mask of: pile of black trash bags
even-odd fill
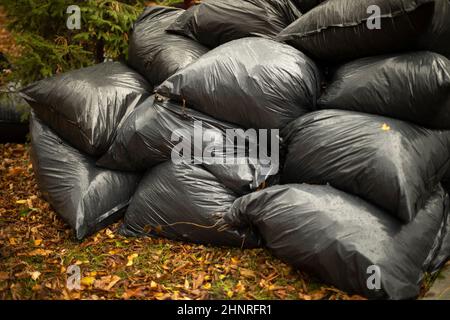
[[[450,200],[444,184],[450,175],[450,0],[205,0],[186,11],[167,7],[148,7],[138,19],[131,32],[128,63],[107,62],[42,80],[23,89],[21,94],[33,108],[31,127],[33,164],[41,191],[64,220],[73,228],[79,240],[125,216],[119,232],[128,236],[152,236],[196,243],[247,248],[265,246],[276,256],[340,289],[372,298],[406,299],[418,297],[424,274],[437,272],[450,256]],[[208,161],[206,155],[212,155],[214,159],[239,158],[239,163]]]

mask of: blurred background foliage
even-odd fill
[[[135,20],[143,10],[145,5],[173,5],[181,0],[150,1],[138,0],[46,0],[2,0],[0,9],[4,11],[6,28],[10,34],[17,50],[4,50],[1,65],[0,85],[11,84],[22,86],[49,76],[101,62],[105,59],[118,60],[126,60],[128,52],[128,40],[129,32]],[[66,25],[67,20],[70,15],[66,9],[72,5],[78,5],[81,10],[81,30],[69,30]]]

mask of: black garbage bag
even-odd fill
[[[230,208],[237,196],[230,190],[225,187],[209,172],[196,165],[184,164],[177,165],[168,161],[148,171],[142,180],[125,215],[124,223],[121,228],[121,233],[127,236],[150,236],[165,237],[170,239],[205,244],[245,247],[255,247],[259,245],[255,235],[250,231],[243,232],[235,228],[227,228],[219,226],[220,218]]]
[[[65,140],[80,150],[90,155],[97,156],[103,154],[112,142],[117,128],[123,117],[128,114],[141,102],[150,95],[151,88],[143,77],[120,62],[109,62],[73,71],[36,82],[22,89],[21,95],[31,106],[39,118]]]
[[[233,228],[253,227],[261,235],[263,242],[276,256],[302,270],[317,275],[323,280],[349,293],[356,293],[372,298],[408,299],[418,296],[424,271],[437,269],[433,256],[450,257],[450,250],[442,242],[442,234],[448,231],[450,221],[448,211],[449,197],[439,186],[423,208],[411,223],[405,225],[376,207],[356,197],[337,190],[329,186],[301,185],[276,186],[253,193],[238,199],[223,220]]]
[[[76,238],[80,240],[94,233],[121,218],[138,184],[140,178],[137,174],[100,169],[95,166],[95,160],[88,156],[84,155],[63,141],[39,120],[33,116],[30,124],[32,152],[32,163],[40,190],[56,211],[75,232]]]
[[[420,48],[421,48],[440,53],[450,59],[450,0],[433,0],[434,6],[433,16],[432,21],[426,33],[422,35],[421,39]]]
[[[449,260],[450,246],[450,222],[448,222],[445,227],[445,229],[443,228],[436,238],[434,246],[434,254],[430,255],[427,261],[426,265],[430,274],[434,275],[441,270],[439,269]]]
[[[434,39],[445,40],[445,35],[436,35],[432,32],[443,32],[447,26],[442,21],[449,21],[450,16],[445,12],[438,10],[434,11],[434,3],[447,0],[417,0],[413,1],[395,0],[329,0],[312,9],[286,28],[279,34],[278,39],[294,46],[312,58],[332,62],[355,59],[362,57],[392,53],[420,48],[425,49],[430,46],[422,44],[424,38],[430,41]],[[434,48],[438,47],[438,40],[433,40]],[[450,46],[444,40],[441,46]],[[377,26],[377,17],[381,17]]]
[[[291,0],[294,4],[300,11],[300,12],[304,14],[305,13],[321,3],[325,1],[326,0]]]
[[[258,128],[273,129],[282,128],[290,122],[314,108],[319,95],[320,87],[320,73],[313,61],[292,47],[275,42],[271,40],[258,38],[245,38],[228,43],[209,52],[197,61],[171,77],[156,89],[162,95],[181,101],[183,98],[191,107],[220,120],[231,122],[246,128]]]
[[[443,56],[432,52],[422,51],[424,52],[414,52],[398,55],[364,58],[349,63],[339,68],[333,76],[331,82],[319,100],[317,105],[321,109],[343,109],[381,115],[408,121],[427,127],[438,129],[450,129],[450,61]]]
[[[404,221],[409,222],[423,206],[433,190],[443,177],[450,166],[449,148],[450,144],[450,131],[433,131],[398,120],[355,112],[336,110],[325,110],[308,114],[289,125],[282,134],[286,139],[288,150],[282,174],[282,183],[294,183],[329,184],[339,189],[362,197]]]
[[[246,135],[245,131],[227,123],[218,121],[199,112],[185,107],[162,97],[151,96],[131,113],[118,130],[116,138],[107,153],[97,161],[97,165],[111,169],[133,171],[145,170],[158,164],[172,159],[178,161],[201,164],[215,175],[224,184],[239,194],[247,193],[256,188],[270,177],[278,173],[279,158],[266,165],[259,161],[258,156],[270,160],[270,154],[250,151],[258,151],[258,136]],[[235,143],[234,137],[239,138],[241,143]],[[278,141],[274,141],[274,147],[276,149]]]
[[[190,39],[183,36],[168,33],[164,30],[171,25],[184,11],[180,9],[156,6],[146,8],[144,12],[134,24],[129,43],[129,53],[128,64],[135,69],[141,74],[145,76],[152,85],[158,85],[175,73],[190,64],[208,51],[206,47]]]
[[[30,111],[28,104],[15,92],[9,92],[1,93],[0,91],[0,143],[22,143],[26,142],[26,138],[29,128],[28,118]]]
[[[218,181],[238,195],[244,195],[253,192],[258,188],[266,187],[279,184],[280,178],[278,172],[279,168],[279,164],[275,165],[268,165],[261,163],[261,159],[253,158],[250,157],[247,159],[248,163],[240,164],[222,164],[210,163],[204,164],[201,166],[214,175]]]
[[[184,14],[180,15],[167,31],[189,37],[208,47],[213,48],[230,41],[246,37],[266,37],[273,38],[282,30],[292,22],[296,20],[301,14],[293,4],[288,0],[203,0],[201,3],[188,9]]]

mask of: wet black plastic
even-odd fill
[[[65,140],[83,152],[95,156],[103,154],[111,144],[118,126],[123,117],[130,113],[137,105],[150,95],[151,87],[143,77],[120,62],[107,62],[90,67],[72,71],[36,82],[22,89],[21,95],[31,106],[39,118]]]
[[[440,3],[449,0],[413,0],[409,1],[399,0],[329,0],[312,9],[286,28],[279,34],[278,39],[294,46],[312,58],[332,62],[350,60],[362,57],[401,52],[406,50],[423,49],[429,48],[439,52],[448,52],[450,44],[448,40],[449,28],[448,22],[450,18],[448,3]],[[381,12],[367,10],[372,6],[377,6]],[[446,10],[435,9],[435,2],[440,6],[445,6]],[[381,15],[379,26],[375,24],[374,18]],[[448,21],[446,25],[443,21]]]
[[[408,121],[427,127],[437,129],[450,129],[450,61],[443,56],[432,52],[422,51],[389,56],[372,57],[360,59],[342,66],[335,73],[330,83],[318,102],[318,108],[323,109],[343,109],[381,115]]]
[[[433,0],[434,6],[433,16],[431,24],[428,29],[426,33],[421,36],[420,48],[440,53],[450,59],[450,0]]]
[[[158,164],[172,159],[172,152],[179,152],[180,147],[189,149],[191,156],[184,161],[197,161],[214,174],[220,181],[233,190],[240,194],[247,193],[256,188],[271,175],[277,174],[277,168],[269,169],[266,173],[262,172],[263,167],[256,157],[251,157],[248,151],[249,146],[257,149],[258,145],[257,137],[246,136],[243,130],[233,131],[242,141],[246,141],[247,145],[234,144],[234,149],[225,149],[234,142],[233,137],[227,135],[227,130],[240,129],[230,124],[216,120],[197,111],[190,109],[161,97],[151,96],[130,114],[119,129],[115,140],[105,155],[98,160],[97,165],[111,169],[133,171],[145,170]],[[235,164],[226,164],[227,159],[231,159],[240,154],[247,158],[247,163]],[[209,160],[203,157],[209,155],[204,152],[207,146],[214,158]],[[224,160],[218,163],[219,158]]]
[[[288,146],[288,151],[282,175],[282,183],[294,183],[329,184],[341,190],[360,196],[406,222],[412,221],[443,177],[450,166],[450,131],[433,131],[398,120],[350,111],[332,110],[326,110],[311,113],[293,122],[282,133]]]
[[[32,116],[30,127],[31,134],[32,158],[33,167],[40,190],[56,211],[75,232],[75,236],[79,241],[121,218],[138,183],[140,178],[137,174],[107,170],[96,167],[94,159],[81,153],[63,141],[37,118]]]
[[[291,0],[292,3],[299,9],[301,13],[305,13],[321,3],[325,1],[326,0]]]
[[[418,296],[422,279],[425,271],[435,271],[450,255],[448,235],[450,221],[448,211],[449,197],[439,186],[411,224],[403,224],[381,210],[358,198],[328,186],[303,185],[276,186],[244,196],[236,201],[229,213],[225,215],[224,220],[230,227],[241,228],[248,227],[259,232],[265,245],[278,257],[303,271],[309,272],[316,275],[321,279],[349,293],[355,293],[371,298],[410,299]]]
[[[200,4],[190,8],[175,21],[166,31],[183,35],[189,37],[210,48],[214,48],[229,41],[252,36],[273,38],[282,30],[301,15],[295,6],[288,0],[203,0]]]
[[[245,38],[228,43],[209,52],[197,61],[171,77],[155,90],[162,95],[179,101],[183,99],[193,108],[218,119],[239,125],[245,128],[260,128],[271,129],[282,128],[290,122],[314,108],[320,92],[320,72],[313,61],[294,48],[268,39],[254,38]]]
[[[188,241],[196,243],[243,247],[255,247],[260,245],[252,231],[247,230],[243,232],[235,228],[224,228],[219,226],[220,218],[229,210],[237,195],[225,187],[209,172],[196,165],[184,164],[176,165],[169,161],[149,170],[143,178],[137,190],[125,215],[124,223],[121,228],[121,233],[128,236],[157,236],[177,240]]]
[[[186,37],[168,33],[164,30],[178,18],[185,11],[180,9],[156,6],[146,8],[144,12],[135,23],[130,37],[129,46],[129,53],[128,64],[135,69],[141,74],[153,85],[158,85],[175,73],[190,64],[208,51],[206,47]]]

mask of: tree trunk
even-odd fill
[[[96,63],[102,63],[104,60],[104,41],[101,39],[97,41],[96,46]]]

